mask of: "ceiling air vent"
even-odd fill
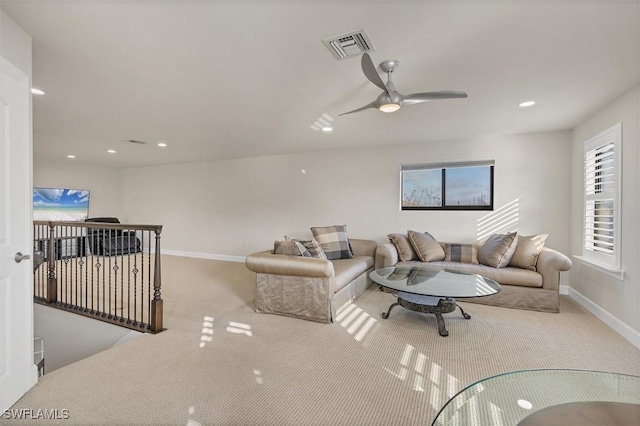
[[[367,34],[362,29],[326,39],[322,42],[339,61],[348,57],[359,56],[365,52],[375,51],[375,50]]]
[[[146,142],[138,140],[136,140],[130,139],[132,140],[127,140],[127,142],[134,144],[146,144]]]

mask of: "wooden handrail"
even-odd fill
[[[103,229],[126,230],[140,230],[158,232],[162,232],[163,225],[152,225],[130,224],[103,222],[86,222],[64,221],[37,221],[33,220],[34,225],[45,225],[50,227],[61,226],[70,226],[80,228],[96,228]]]

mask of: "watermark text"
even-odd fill
[[[0,418],[19,420],[65,420],[70,418],[69,409],[9,409],[4,412]]]

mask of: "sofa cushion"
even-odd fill
[[[288,255],[297,256],[312,257],[308,251],[299,241],[294,240],[292,241],[275,241],[273,253],[280,255]]]
[[[351,249],[347,235],[346,225],[333,225],[335,226],[319,227],[312,227],[311,230],[314,237],[321,246],[328,260],[341,259],[348,259],[353,258],[353,253]]]
[[[408,261],[418,259],[418,257],[409,240],[406,234],[393,233],[395,234],[388,234],[387,236],[389,240],[395,247],[398,253],[398,257],[400,261]]]
[[[419,259],[424,262],[440,261],[445,258],[445,252],[441,246],[432,235],[427,232],[423,233],[409,230],[407,233],[408,234],[408,238]]]
[[[313,238],[307,241],[297,239],[291,236],[285,235],[285,241],[297,241],[301,243],[309,253],[310,257],[323,259],[327,259],[327,258],[323,250],[321,245]]]
[[[477,254],[478,250],[478,246],[475,244],[464,244],[448,243],[444,243],[445,256],[444,261],[477,264],[479,263]]]
[[[337,292],[343,288],[353,280],[373,267],[374,263],[373,257],[369,256],[356,256],[350,259],[338,259],[331,262],[333,264],[335,276],[335,285],[334,292]]]
[[[508,265],[515,251],[517,244],[517,234],[516,232],[508,234],[494,234],[489,237],[478,251],[478,259],[479,263],[496,268],[502,268]]]
[[[517,245],[509,265],[512,266],[536,271],[536,266],[538,257],[543,247],[548,234],[539,234],[541,235],[527,236],[518,235]]]

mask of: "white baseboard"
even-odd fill
[[[167,255],[186,257],[214,260],[226,261],[233,262],[244,263],[246,258],[245,256],[238,256],[215,254],[209,253],[191,252],[175,250],[170,250],[162,249],[162,254]]]
[[[639,349],[640,349],[640,333],[618,319],[591,300],[575,290],[569,287],[568,295],[575,300],[611,328]]]
[[[569,295],[569,286],[567,285],[559,285],[559,294],[565,295]]]

